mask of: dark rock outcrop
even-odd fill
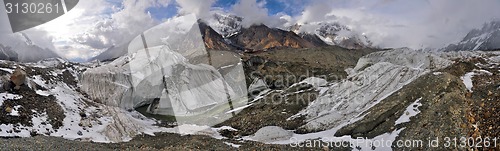
[[[312,43],[302,38],[296,34],[290,31],[285,31],[280,29],[270,28],[264,25],[253,25],[253,26],[241,30],[241,32],[229,38],[235,45],[247,49],[244,51],[251,52],[263,51],[271,49],[296,48],[310,48],[319,47],[314,43]]]

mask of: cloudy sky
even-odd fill
[[[79,61],[88,59],[97,55],[111,46],[122,44],[149,28],[175,16],[190,13],[195,13],[201,18],[208,17],[209,12],[220,11],[230,13],[244,17],[244,25],[262,23],[274,27],[281,27],[301,23],[325,21],[334,21],[348,26],[357,31],[364,33],[376,45],[382,47],[439,48],[458,41],[462,38],[472,29],[481,27],[484,23],[500,18],[500,0],[352,0],[80,0],[79,4],[72,10],[66,14],[52,21],[37,27],[23,31],[38,45],[55,50],[58,54],[70,60]],[[5,32],[4,25],[0,22],[0,32]],[[4,19],[5,15],[1,14],[0,19]]]

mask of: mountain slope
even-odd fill
[[[224,38],[229,37],[239,32],[242,28],[241,21],[242,23],[243,18],[233,15],[219,12],[213,14],[212,18],[210,18],[206,19],[207,24],[211,27]]]
[[[372,47],[371,41],[365,36],[359,32],[355,31],[347,26],[334,22],[312,22],[314,23],[296,24],[292,26],[288,29],[300,35],[307,34],[311,35],[315,35],[328,45],[334,45],[349,49],[357,49],[368,48]]]
[[[23,62],[36,62],[44,59],[51,58],[59,58],[60,56],[50,49],[46,48],[42,48],[34,43],[32,41],[26,34],[22,33],[16,33],[18,34],[8,35],[9,39],[5,41],[1,41],[2,45],[0,46],[3,54],[0,55],[0,59],[5,60],[13,60]],[[17,55],[17,59],[15,59],[16,57]],[[13,53],[18,53],[16,54]]]
[[[221,35],[204,21],[199,20],[198,24],[203,41],[206,49],[213,50],[248,50],[249,52],[272,49],[295,48],[304,48],[323,47],[328,45],[321,40],[321,38],[313,34],[301,34],[300,36],[292,32],[274,28],[270,28],[264,25],[255,25],[248,28],[241,29],[239,33],[227,38]],[[110,60],[117,58],[126,54],[128,45],[121,45],[117,46],[114,46],[90,60]]]
[[[18,59],[18,54],[9,47],[3,46],[1,43],[0,46],[0,60],[1,60],[17,61]]]
[[[297,35],[301,36],[300,37],[309,42],[315,45],[315,46],[319,46],[323,47],[326,46],[330,46],[322,40],[319,36],[315,34],[301,33]]]
[[[469,32],[463,39],[463,40],[456,44],[452,44],[443,49],[449,51],[457,51],[480,50],[491,50],[500,48],[500,21],[496,21],[485,24],[481,29],[475,29]]]
[[[112,60],[124,55],[127,53],[127,49],[128,45],[122,44],[124,45],[113,46],[104,51],[100,54],[95,57],[91,58],[89,61],[97,60],[101,61]]]
[[[220,35],[211,27],[209,26],[205,23],[201,21],[199,21],[199,25],[200,31],[202,35],[204,43],[206,48],[212,50],[235,50],[236,48],[232,46]]]
[[[319,46],[306,40],[305,40],[293,32],[281,30],[281,29],[270,28],[264,25],[253,25],[253,26],[241,30],[241,32],[229,38],[235,45],[242,47],[250,51],[255,51],[272,49],[289,48],[310,48]]]
[[[199,21],[200,30],[203,37],[204,42],[207,49],[218,50],[245,50],[249,52],[272,49],[297,48],[305,48],[322,47],[330,45],[335,45],[349,49],[354,49],[371,48],[371,43],[367,37],[353,30],[346,26],[337,23],[321,22],[302,24],[297,24],[285,30],[275,28],[271,28],[264,25],[254,25],[244,29],[241,24],[243,18],[238,16],[222,12],[216,12],[210,17]],[[125,46],[118,45],[110,48],[99,55],[90,60],[110,60],[125,55]]]
[[[206,48],[212,50],[233,50],[237,49],[226,42],[222,36],[215,31],[212,27],[208,26],[205,22],[201,21],[198,21],[198,25]],[[89,61],[97,60],[104,61],[109,60],[113,60],[122,56],[126,55],[128,50],[128,46],[130,42],[114,46],[111,47],[104,51],[100,54],[95,57],[94,57]]]

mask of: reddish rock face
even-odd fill
[[[272,49],[295,48],[312,48],[316,47],[327,46],[327,44],[320,40],[317,36],[313,35],[300,36],[290,31],[286,31],[278,29],[270,28],[264,25],[255,25],[245,29],[242,29],[241,32],[225,39],[219,34],[209,26],[202,22],[199,22],[200,31],[201,31],[206,48],[210,50],[244,50],[248,52],[254,52],[268,50]]]
[[[202,34],[203,39],[205,44],[205,47],[210,50],[235,50],[236,48],[232,46],[225,41],[221,35],[220,35],[209,26],[202,22],[199,22],[199,25],[200,31]]]
[[[14,89],[19,90],[21,85],[24,84],[24,83],[26,79],[26,72],[20,68],[16,68],[16,69],[13,73],[10,78],[10,82],[11,81],[13,82],[15,86]]]
[[[283,48],[311,48],[321,46],[325,44],[313,43],[309,41],[304,39],[298,35],[290,31],[286,31],[278,29],[273,29],[268,27],[264,25],[255,25],[248,28],[244,29],[238,34],[229,38],[233,41],[233,43],[249,50],[257,51],[262,50],[274,49]]]

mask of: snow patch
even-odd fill
[[[433,72],[433,75],[438,76],[438,75],[442,75],[444,73],[440,72]]]
[[[223,139],[226,137],[221,136],[218,131],[218,130],[222,130],[219,128],[213,128],[209,126],[204,126],[192,124],[183,124],[178,126],[167,130],[167,132],[173,133],[177,133],[183,135],[204,135],[212,137],[218,139]]]
[[[302,83],[306,83],[311,85],[316,89],[320,89],[318,88],[323,87],[327,85],[328,84],[327,80],[326,80],[322,78],[314,77],[310,77],[306,79],[305,79],[298,84]],[[293,87],[292,85],[291,87]]]
[[[472,72],[468,72],[470,73],[467,73],[463,76],[460,78],[462,79],[464,84],[468,90],[469,92],[473,92],[472,90],[473,86],[472,77],[477,73]]]
[[[18,112],[19,108],[23,107],[20,105],[16,105],[18,106],[14,106],[12,109],[10,114],[8,115],[13,116],[20,116],[19,111]]]
[[[485,74],[491,76],[494,74],[486,70],[481,70],[483,69],[479,70],[475,69],[473,71],[479,74]]]
[[[18,100],[22,98],[22,96],[14,94],[6,93],[0,93],[0,106],[2,106],[3,102],[6,100]]]
[[[234,131],[238,131],[238,130],[232,127],[228,126],[224,126],[217,128],[212,128],[217,131],[225,130]]]
[[[30,80],[34,82],[37,84],[38,85],[39,85],[44,88],[48,88],[47,84],[45,83],[47,83],[40,75],[36,75],[32,77],[34,78]]]
[[[253,105],[254,104],[247,104],[249,105],[242,106],[234,109],[226,112],[226,114],[233,112],[239,111],[249,107]]]
[[[0,68],[0,70],[2,70],[8,72],[12,74],[14,71],[13,69],[5,68]]]
[[[351,136],[345,135],[347,136],[335,137],[334,135],[340,128],[347,125],[349,123],[345,123],[334,128],[320,132],[304,134],[293,134],[289,139],[285,140],[269,141],[264,143],[271,144],[282,144],[297,145],[300,143],[304,143],[308,141],[319,140],[325,142],[329,142],[333,143],[338,142],[349,142],[349,146],[355,149],[358,148],[363,151],[379,150],[381,151],[392,150],[391,145],[396,139],[399,134],[404,128],[380,135],[371,139],[365,138],[351,138]],[[372,142],[376,141],[384,143],[377,146],[372,146]],[[253,140],[249,137],[244,137],[243,140]]]
[[[224,144],[228,145],[235,148],[239,148],[241,145],[236,144],[227,142],[224,142]]]
[[[28,137],[32,136],[30,134],[29,127],[21,126],[16,125],[18,124],[0,124],[0,136],[3,137]],[[19,131],[14,131],[15,129]]]
[[[395,125],[397,125],[403,123],[409,122],[411,117],[415,116],[420,113],[420,110],[417,108],[423,105],[420,103],[419,103],[422,98],[419,98],[413,103],[407,107],[405,112],[404,112],[402,116],[395,121]]]
[[[39,95],[44,96],[48,96],[51,94],[47,91],[40,90],[36,90],[36,93]]]

